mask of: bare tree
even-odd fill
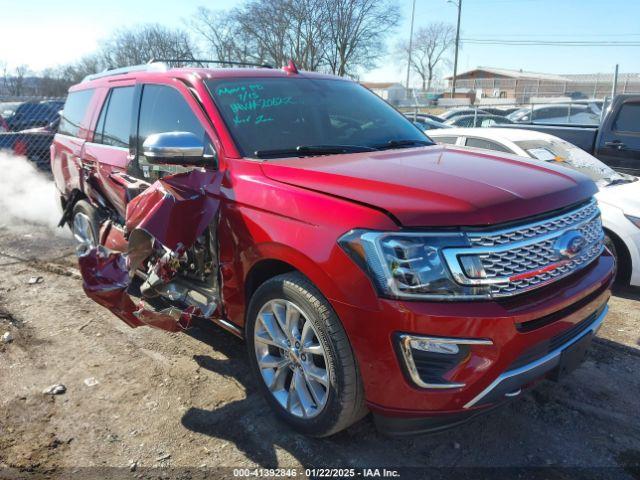
[[[277,66],[282,66],[290,58],[289,31],[290,25],[287,19],[295,0],[251,0],[235,12],[235,18],[238,23],[241,36],[253,40],[255,49],[271,63]]]
[[[110,68],[120,67],[129,65],[145,63],[152,58],[168,58],[178,60],[173,64],[180,66],[193,60],[196,50],[188,33],[181,29],[171,29],[158,24],[148,24],[129,29],[117,31],[113,36],[106,41],[100,52],[100,61]]]
[[[413,40],[413,46],[411,56],[411,69],[420,76],[422,83],[422,91],[429,91],[438,66],[448,61],[446,55],[453,48],[455,40],[455,27],[451,25],[439,22],[430,24],[425,27],[421,27],[415,34]],[[398,45],[397,50],[404,58],[408,57],[408,42],[403,42]]]
[[[5,87],[9,95],[18,96],[22,96],[27,94],[26,75],[28,74],[29,70],[27,65],[19,65],[14,69],[13,73],[10,73],[5,65],[3,74]]]
[[[399,22],[399,11],[393,0],[249,0],[237,9],[225,12],[213,12],[202,7],[192,20],[192,24],[207,48],[221,60],[252,61],[267,62],[279,67],[292,58],[304,70],[327,70],[339,75],[354,75],[358,70],[370,68],[384,52],[384,38]]]
[[[325,61],[325,51],[328,45],[328,25],[331,20],[330,11],[325,0],[299,0],[288,2],[289,14],[287,19],[289,23],[288,35],[289,57],[295,60],[301,68],[312,71],[319,70]]]
[[[213,59],[232,62],[235,61],[249,61],[251,57],[249,45],[246,38],[242,36],[240,24],[237,20],[237,11],[213,11],[204,7],[199,7],[196,13],[187,23],[202,39],[204,43],[204,50],[213,56]]]
[[[384,52],[384,41],[386,37],[398,24],[400,17],[399,9],[395,3],[389,0],[325,0],[326,8],[330,9],[330,21],[328,25],[328,35],[329,47],[325,55],[327,62],[332,73],[342,76],[353,73],[358,68],[371,68]]]

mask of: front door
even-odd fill
[[[640,101],[636,98],[623,102],[618,112],[610,122],[602,126],[602,132],[598,141],[596,157],[619,172],[640,176]]]

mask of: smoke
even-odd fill
[[[61,216],[61,210],[57,203],[58,199],[57,191],[52,180],[38,170],[30,161],[23,157],[0,151],[0,225],[7,225],[17,221],[41,225],[48,227],[57,232],[57,224]]]

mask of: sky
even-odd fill
[[[107,1],[49,0],[0,0],[0,33],[0,60],[12,67],[25,63],[34,71],[74,61],[98,48],[100,42],[116,29],[143,23],[160,23],[170,26],[184,26],[184,22],[200,5],[214,10],[229,8],[239,4],[243,0],[111,0]],[[470,39],[487,38],[503,40],[570,40],[615,42],[635,41],[640,45],[640,0],[462,0],[461,37]],[[640,72],[640,46],[596,46],[488,45],[463,43],[457,67],[461,72],[481,65],[549,73],[611,73],[616,63],[620,64],[620,72]],[[416,0],[415,28],[434,22],[456,23],[456,6],[446,0]],[[361,75],[362,80],[377,81],[404,81],[406,74],[406,59],[388,55],[381,59],[377,68]],[[388,39],[389,51],[401,40],[408,39],[412,0],[396,0],[401,9],[403,18],[395,33]],[[450,67],[440,72],[446,76],[451,73]]]

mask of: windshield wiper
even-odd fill
[[[399,140],[391,140],[384,144],[380,145],[376,145],[375,148],[379,150],[389,149],[410,147],[415,146],[430,146],[435,144],[430,141],[426,140],[412,139],[401,139]]]
[[[325,155],[349,153],[370,152],[376,151],[376,148],[357,145],[301,145],[294,148],[284,149],[260,150],[255,151],[254,153],[257,158],[273,158],[291,156],[302,156]]]

